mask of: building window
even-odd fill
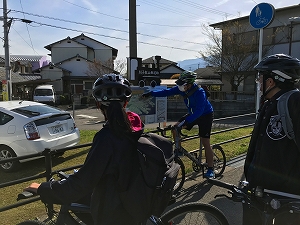
[[[85,82],[85,90],[92,90],[93,84],[93,82]]]
[[[30,67],[25,67],[25,73],[32,73],[32,68]]]

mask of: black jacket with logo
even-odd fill
[[[129,185],[131,171],[137,170],[134,166],[133,160],[136,156],[136,152],[133,150],[131,141],[127,138],[119,138],[112,134],[108,126],[106,126],[98,132],[93,139],[93,143],[82,168],[77,172],[64,181],[43,182],[37,190],[43,202],[47,203],[64,204],[68,204],[73,202],[77,202],[84,197],[91,196],[91,212],[95,225],[137,224],[124,208],[121,202],[119,195],[121,189],[120,184]],[[131,138],[137,141],[143,130],[137,132],[133,132]]]
[[[246,178],[252,188],[260,186],[266,189],[274,190],[296,194],[300,195],[300,112],[300,92],[295,93],[290,96],[288,103],[289,112],[292,120],[296,141],[288,139],[283,130],[281,120],[277,121],[276,118],[278,116],[277,107],[277,100],[285,91],[281,90],[271,99],[265,102],[261,108],[260,108],[258,117],[254,127],[247,154],[244,169]]]

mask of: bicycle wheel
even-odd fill
[[[173,190],[173,194],[176,195],[177,195],[183,186],[183,185],[185,181],[185,168],[184,164],[180,158],[179,157],[175,157],[174,161],[180,165],[180,169],[178,174],[176,183]]]
[[[300,218],[300,214],[298,210],[297,209],[299,208],[299,204],[295,203],[297,204],[291,202],[286,205],[285,205],[278,209],[273,212],[273,216],[269,217],[267,224],[270,225],[274,225],[272,224],[279,225],[283,225],[281,224],[288,225],[299,225]]]
[[[213,159],[214,167],[215,177],[217,177],[221,176],[225,169],[226,165],[226,159],[224,151],[220,145],[214,145],[212,146],[213,154],[214,154]]]
[[[229,224],[226,218],[222,212],[217,208],[211,205],[202,203],[188,203],[179,206],[167,212],[161,217],[161,221],[166,225],[192,225],[190,224],[197,225],[229,225]]]
[[[40,221],[34,220],[29,220],[31,221],[26,221],[16,224],[19,225],[46,225],[46,223]]]

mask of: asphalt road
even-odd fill
[[[177,202],[173,205],[171,205],[168,209],[172,208],[183,203],[192,202],[202,202],[211,204],[217,207],[224,213],[228,220],[230,225],[238,225],[242,224],[242,207],[241,203],[233,202],[224,197],[219,198],[215,198],[215,194],[227,194],[227,190],[210,184],[205,181],[200,174],[193,173],[189,175],[179,196],[178,195]],[[82,130],[100,130],[102,127],[104,122],[104,118],[100,111],[93,107],[89,107],[82,109],[78,109],[74,111],[74,113],[72,109],[66,109],[74,116],[77,127]],[[220,180],[237,185],[238,185],[239,181],[244,179],[243,174],[243,156],[233,161],[229,162]],[[254,118],[249,118],[246,120],[240,120],[239,124],[254,122]],[[148,124],[145,128],[151,128],[155,129],[159,124]],[[227,124],[235,124],[238,122],[231,122]],[[173,122],[169,122],[166,125],[175,123]]]
[[[228,194],[226,189],[221,188],[217,186],[214,186],[208,183],[200,174],[192,173],[187,179],[181,192],[176,201],[175,206],[179,205],[184,203],[193,202],[199,202],[211,204],[215,206],[221,210],[225,215],[230,225],[242,225],[242,204],[240,203],[234,202],[224,197],[214,198],[218,194]],[[243,167],[239,166],[238,167],[232,166],[227,166],[223,175],[220,179],[225,182],[237,185],[239,184],[239,181],[244,179],[243,172]],[[167,210],[173,208],[174,204],[167,209]]]
[[[67,106],[60,106],[61,109],[66,110],[72,114],[75,120],[77,127],[81,130],[100,130],[102,127],[104,122],[104,118],[101,112],[95,107],[88,107],[80,109],[72,110],[72,108],[68,108]],[[244,117],[222,120],[216,119],[216,120],[213,125],[213,126],[222,127],[231,127],[239,125],[244,125],[256,122],[254,116],[244,116]],[[146,124],[144,128],[153,129],[163,124],[156,123],[152,123],[154,124]],[[176,122],[168,121],[166,125],[174,124]]]
[[[68,108],[67,106],[61,106],[58,108],[60,108],[69,112],[72,114],[75,120],[76,126],[81,130],[99,130],[103,127],[104,121],[104,117],[101,112],[100,110],[99,110],[95,107],[88,107],[86,108],[73,110],[72,108]],[[152,123],[154,124],[146,124],[144,128],[153,129],[163,124],[156,123]],[[174,122],[168,122],[167,125],[172,124],[174,124]]]

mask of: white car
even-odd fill
[[[45,148],[54,149],[59,149],[76,145],[80,139],[80,135],[79,130],[76,126],[73,118],[70,113],[41,103],[30,101],[0,101],[0,160],[18,156],[24,156],[35,153],[42,152]],[[32,159],[27,159],[25,160],[17,161],[0,164],[0,169],[6,172],[16,171],[20,165],[20,162],[28,161]]]

